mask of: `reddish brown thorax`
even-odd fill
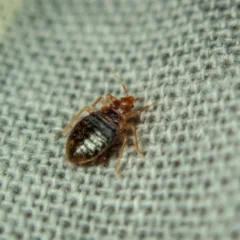
[[[119,113],[120,114],[125,114],[131,110],[134,106],[135,101],[136,101],[134,97],[132,96],[128,96],[124,97],[119,100],[115,100],[111,103],[109,107],[113,110]]]

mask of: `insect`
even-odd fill
[[[89,107],[85,107],[78,112],[78,113],[62,131],[63,134],[69,133],[66,144],[66,153],[68,161],[76,165],[89,166],[97,165],[105,160],[107,153],[109,153],[112,146],[113,146],[118,142],[122,143],[120,149],[115,167],[115,171],[119,177],[120,176],[119,169],[120,163],[129,135],[127,132],[131,131],[133,135],[135,144],[136,152],[143,157],[145,156],[140,149],[138,143],[138,138],[136,132],[136,128],[134,124],[130,123],[130,120],[140,116],[142,112],[149,108],[152,105],[156,102],[145,106],[139,110],[134,110],[134,105],[136,101],[141,100],[141,98],[136,98],[130,95],[129,94],[128,90],[119,77],[111,70],[114,75],[120,82],[124,91],[126,96],[119,99],[110,94],[106,94],[106,98],[100,97],[95,100]],[[75,123],[85,111],[89,114],[81,119],[76,124]],[[96,109],[96,105],[101,102],[102,106],[100,109]],[[57,138],[60,136],[57,133]],[[75,126],[71,127],[75,124]]]

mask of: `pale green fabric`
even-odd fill
[[[26,1],[3,36],[0,45],[0,213],[0,240],[19,239],[80,239],[85,240],[150,239],[240,239],[240,108],[240,76],[239,72],[240,54],[240,1],[169,1],[145,0],[139,1],[59,0],[55,1]],[[118,179],[114,172],[116,156],[112,156],[108,167],[100,166],[87,169],[72,166],[65,161],[65,136],[55,143],[54,134],[68,123],[80,108],[89,105],[98,97],[110,93],[119,98],[124,94],[119,82],[109,71],[110,66],[114,68],[134,96],[146,98],[139,105],[157,101],[158,105],[143,113],[138,128],[141,147],[146,154],[145,160],[137,155],[132,144],[124,152],[121,166],[122,180]]]

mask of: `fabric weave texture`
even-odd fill
[[[239,109],[240,93],[240,1],[194,0],[170,1],[148,0],[109,0],[73,0],[31,1],[25,0],[15,13],[15,17],[1,35],[0,44],[0,240],[19,239],[43,240],[48,239],[114,240],[119,239],[205,239],[240,239],[240,113]],[[109,70],[113,67],[133,96],[145,98],[138,106],[155,101],[159,104],[143,113],[137,129],[141,147],[146,154],[144,160],[135,152],[134,145],[128,146],[123,155],[121,166],[122,180],[118,179],[114,171],[116,156],[112,156],[108,166],[85,168],[72,166],[65,159],[65,137],[54,142],[54,134],[65,126],[82,107],[90,105],[96,98],[110,93],[120,98],[124,93],[119,82]]]

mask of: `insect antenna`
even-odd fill
[[[129,95],[128,91],[126,87],[122,81],[116,74],[112,68],[110,68],[110,69],[112,73],[120,82],[122,86],[124,91],[126,94],[126,96],[130,96]]]

